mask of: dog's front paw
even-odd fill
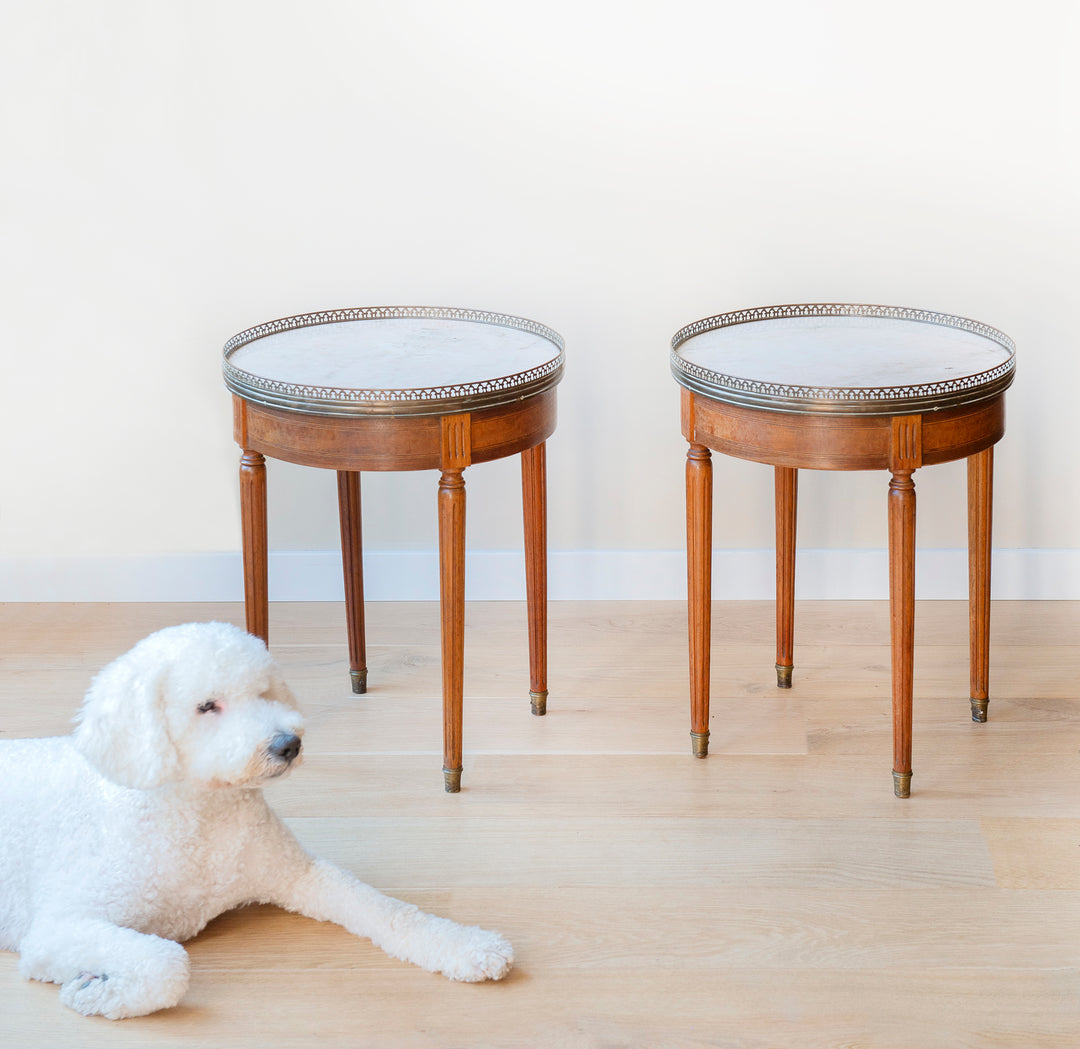
[[[118,1004],[116,1000],[116,987],[109,988],[109,977],[107,973],[96,973],[82,972],[62,985],[60,993],[60,1001],[66,1006],[83,1015],[104,1015],[110,1018],[120,1018],[112,1015]]]
[[[467,982],[502,979],[511,969],[513,962],[513,950],[511,944],[500,934],[477,927],[466,927],[447,922],[451,928],[442,933],[446,938],[446,949],[445,959],[439,970],[450,979]]]
[[[464,926],[446,918],[423,913],[416,906],[399,904],[384,934],[374,940],[391,956],[411,962],[430,972],[443,974],[453,980],[472,982],[501,979],[508,973],[513,963],[513,950],[508,941],[497,933],[473,926]]]
[[[188,984],[188,967],[187,956],[177,944],[169,944],[174,950],[159,965],[126,971],[122,969],[107,973],[81,972],[61,986],[60,999],[63,1004],[82,1015],[100,1015],[113,1020],[144,1015],[177,1005],[186,991]]]

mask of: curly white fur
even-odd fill
[[[432,916],[363,884],[348,873],[308,854],[266,804],[260,786],[299,763],[303,725],[292,694],[262,642],[229,624],[213,623],[171,627],[152,635],[101,671],[90,687],[73,736],[0,742],[0,948],[18,951],[25,977],[61,984],[61,1001],[78,1012],[116,1018],[141,1015],[178,1004],[188,987],[190,961],[181,945],[220,913],[246,903],[264,902],[337,924],[371,940],[389,954],[464,982],[502,978],[512,966],[512,947],[498,934]]]

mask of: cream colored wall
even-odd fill
[[[234,552],[239,546],[236,457],[217,353],[229,334],[274,316],[346,305],[417,303],[473,306],[534,317],[565,335],[568,357],[557,433],[548,446],[553,550],[678,550],[684,542],[678,396],[665,361],[669,336],[686,321],[731,308],[788,301],[878,301],[967,314],[1010,332],[1019,345],[1018,379],[1009,399],[1009,433],[998,449],[996,546],[1076,550],[1080,509],[1076,471],[1078,227],[1078,20],[1070,0],[1021,4],[966,0],[904,3],[551,0],[527,7],[498,0],[285,3],[280,0],[102,0],[94,5],[41,0],[6,12],[0,43],[4,308],[0,313],[4,390],[0,550],[7,559]],[[845,549],[884,546],[883,477],[821,473],[802,482],[801,545]],[[420,550],[435,546],[433,474],[366,477],[365,528],[368,550]],[[273,465],[270,542],[277,549],[327,550],[338,543],[331,475]],[[728,460],[717,465],[717,547],[758,548],[771,545],[771,471]],[[520,547],[516,464],[503,462],[469,471],[469,547]],[[962,466],[920,473],[919,544],[950,549],[964,545]]]

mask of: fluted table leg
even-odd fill
[[[689,642],[692,752],[695,756],[703,758],[708,754],[711,618],[712,473],[711,451],[702,445],[691,444],[687,454],[686,482]]]
[[[889,487],[889,553],[893,728],[894,748],[894,790],[897,797],[909,797],[911,780],[914,626],[915,487],[910,471],[893,472]]]
[[[266,469],[264,456],[257,452],[245,449],[241,457],[240,476],[242,539],[246,624],[248,632],[268,642],[268,558]]]
[[[366,694],[368,673],[366,655],[361,510],[361,480],[359,472],[337,471],[338,496],[350,670],[352,691],[356,694]]]
[[[545,715],[548,695],[547,674],[547,584],[546,489],[546,446],[544,442],[521,453],[526,584],[530,672],[530,701],[533,715]]]
[[[792,684],[794,632],[794,608],[798,474],[796,469],[776,466],[775,471],[776,582],[776,663],[777,687],[790,688]]]
[[[992,503],[993,495],[993,446],[968,458],[969,597],[970,679],[971,720],[984,723],[988,717],[989,685]]]
[[[444,782],[446,791],[452,793],[460,791],[462,768],[463,662],[464,646],[465,537],[465,483],[460,469],[444,469],[441,474],[438,496],[440,571],[441,639],[444,735]]]

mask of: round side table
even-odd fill
[[[985,324],[945,314],[886,306],[821,304],[755,308],[706,318],[682,328],[672,339],[671,368],[682,389],[682,432],[690,444],[686,472],[692,745],[695,756],[708,755],[710,662],[712,494],[711,451],[774,465],[777,567],[777,686],[790,687],[792,674],[797,470],[889,470],[888,517],[895,795],[910,795],[914,602],[915,512],[914,471],[921,466],[968,458],[971,708],[973,721],[986,721],[988,697],[993,446],[1004,434],[1004,396],[1014,377],[1014,345],[1008,337]]]
[[[438,469],[438,499],[445,790],[457,793],[461,781],[464,619],[465,467],[521,453],[532,711],[540,716],[546,711],[546,440],[556,425],[556,387],[564,371],[563,341],[557,333],[533,321],[489,312],[421,307],[349,308],[284,318],[238,333],[224,347],[224,378],[234,400],[234,436],[242,451],[240,474],[247,630],[268,639],[267,528],[265,456],[337,472],[352,691],[363,694],[367,689],[360,506],[360,473],[366,471]]]

